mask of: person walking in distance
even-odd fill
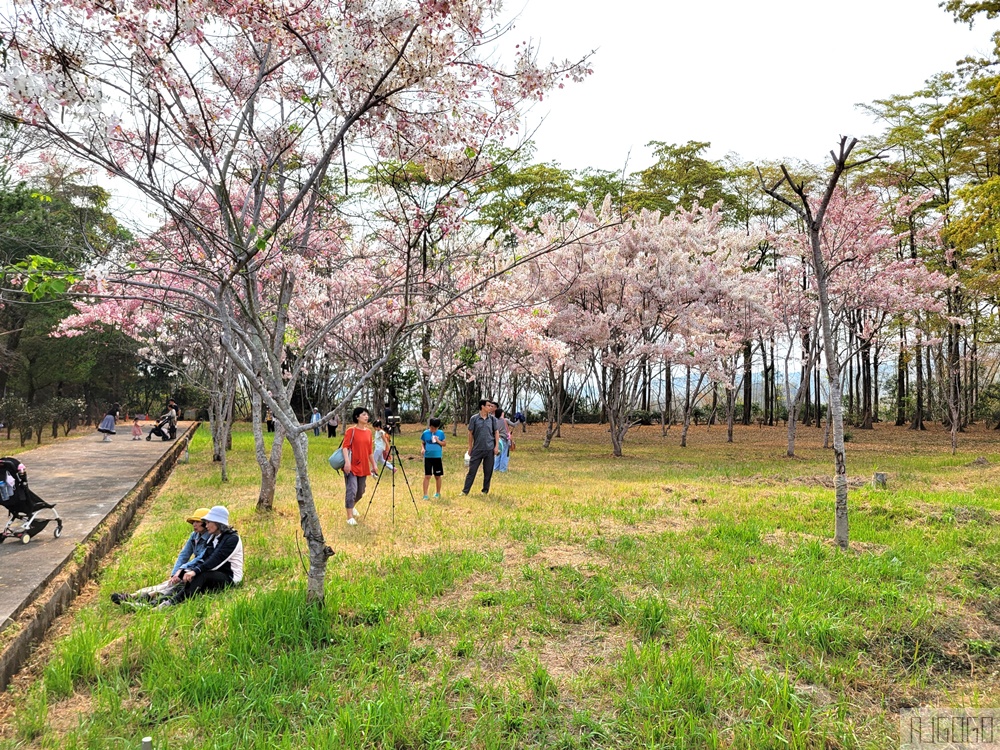
[[[167,405],[168,429],[169,439],[172,440],[176,439],[178,422],[178,407],[177,402],[170,398]]]
[[[513,431],[504,411],[497,407],[495,415],[498,423],[501,440],[501,453],[495,457],[494,470],[501,472],[507,472],[509,465],[509,461],[510,451],[514,448]]]
[[[468,426],[468,451],[470,459],[469,466],[462,494],[468,496],[480,465],[483,469],[483,494],[489,494],[495,458],[499,453],[499,425],[492,412],[496,405],[487,399],[481,399],[479,405],[481,410],[470,419]]]

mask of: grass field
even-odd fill
[[[273,515],[256,516],[257,473],[249,431],[235,434],[230,483],[220,484],[205,429],[192,441],[191,462],[179,466],[124,544],[0,703],[0,748],[137,748],[147,734],[158,748],[897,748],[899,709],[918,705],[1000,707],[1000,492],[1000,434],[979,429],[962,436],[957,457],[940,426],[922,435],[881,424],[874,432],[855,431],[848,447],[852,550],[844,554],[831,544],[833,524],[832,460],[815,428],[799,429],[800,458],[785,459],[783,428],[737,428],[735,445],[726,445],[724,428],[692,428],[687,450],[678,447],[679,433],[646,426],[629,434],[625,459],[611,459],[608,436],[599,426],[566,427],[548,452],[541,448],[541,427],[530,428],[489,496],[460,497],[464,435],[446,447],[445,498],[435,503],[422,502],[416,426],[406,428],[399,444],[420,514],[397,477],[394,524],[389,488],[381,486],[361,526],[344,524],[342,479],[324,464],[336,441],[312,438],[313,479],[328,542],[338,551],[328,567],[326,608],[307,607],[289,452]],[[189,528],[182,519],[198,505],[227,504],[248,550],[243,586],[165,611],[122,612],[107,595],[162,580]],[[873,489],[868,482],[875,470],[888,473],[889,489]]]

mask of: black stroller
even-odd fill
[[[155,425],[151,428],[150,433],[146,436],[146,440],[150,441],[154,435],[161,438],[163,441],[167,441],[171,439],[169,432],[169,426],[170,420],[169,415],[162,415],[157,421]]]
[[[19,539],[25,544],[44,530],[50,522],[55,521],[54,537],[59,538],[62,532],[63,522],[55,509],[55,505],[45,502],[29,489],[25,467],[15,457],[0,458],[0,505],[7,509],[10,519],[0,533],[0,543],[11,537]],[[40,514],[48,515],[47,511],[51,511],[52,517],[39,517]],[[8,481],[8,477],[13,478],[13,485]]]

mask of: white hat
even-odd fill
[[[202,517],[202,521],[209,522],[209,521],[229,526],[229,514],[227,508],[220,505],[212,507],[209,512]]]

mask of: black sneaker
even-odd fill
[[[119,605],[126,601],[130,601],[132,597],[128,594],[115,592],[111,594],[110,598],[113,604]]]

